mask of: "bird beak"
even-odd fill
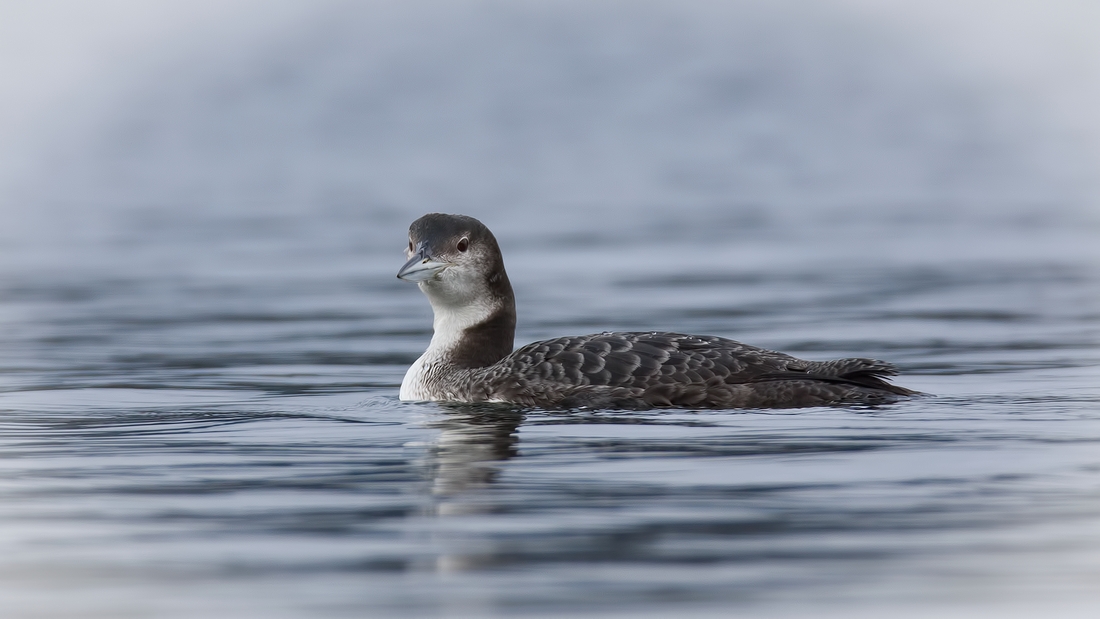
[[[448,262],[440,262],[432,259],[425,242],[421,242],[411,257],[401,268],[397,274],[398,278],[408,281],[420,282],[433,278],[452,264]]]

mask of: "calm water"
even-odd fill
[[[275,97],[258,85],[284,57],[265,47],[240,69],[240,96],[222,92],[225,68],[190,76],[196,95],[171,109],[148,108],[151,95],[118,95],[147,116],[103,112],[99,137],[73,134],[66,166],[11,200],[24,223],[0,247],[0,607],[12,617],[713,616],[1093,616],[1100,596],[1100,223],[1049,185],[1022,154],[1000,141],[995,164],[960,145],[918,140],[898,156],[929,177],[941,151],[975,163],[968,192],[941,191],[946,181],[856,174],[880,135],[854,146],[818,132],[805,136],[811,170],[850,169],[852,180],[796,183],[757,169],[773,185],[710,185],[665,151],[713,144],[693,131],[687,105],[646,91],[731,70],[725,48],[667,48],[656,56],[689,59],[644,78],[630,72],[632,48],[600,56],[593,38],[560,25],[575,44],[529,43],[520,34],[490,39],[532,55],[491,70],[518,71],[533,62],[571,95],[550,124],[590,129],[604,104],[640,92],[642,112],[609,131],[608,151],[589,151],[602,137],[540,137],[524,117],[482,126],[481,158],[428,175],[453,142],[415,129],[453,101],[407,110],[404,94],[467,91],[427,69],[450,66],[453,59],[432,46],[399,66],[429,77],[382,88],[383,100],[336,96],[287,67]],[[410,221],[430,210],[464,211],[482,218],[499,237],[520,304],[518,344],[556,335],[618,329],[663,329],[725,336],[815,359],[857,355],[894,360],[905,372],[899,383],[934,395],[885,407],[755,411],[563,412],[400,403],[399,380],[430,339],[430,310],[419,291],[395,278]],[[356,180],[331,164],[351,155],[339,135],[301,123],[261,145],[232,132],[236,123],[278,126],[315,98],[326,122],[357,119],[394,101],[386,131],[359,124],[352,129],[387,137],[358,146],[356,165],[393,159]],[[361,69],[363,89],[393,57],[362,68],[338,44],[311,50],[297,34],[299,64],[341,75]],[[733,120],[771,104],[709,91],[715,107],[698,113]],[[774,121],[779,135],[798,135],[807,117],[787,110],[771,120],[722,129],[734,137]],[[588,66],[573,55],[609,63],[625,83],[591,86]],[[519,85],[506,101],[530,113],[544,92]],[[1013,182],[1032,188],[1025,205],[997,197]],[[668,173],[642,192],[631,174],[658,168]],[[529,23],[512,15],[480,27],[491,34]],[[847,52],[828,47],[830,72],[850,69]],[[575,151],[605,167],[573,170],[564,161]],[[888,110],[897,97],[888,91],[871,101]],[[540,144],[540,162],[516,144]],[[796,58],[790,71],[815,83]],[[662,128],[638,137],[634,122]],[[819,39],[845,39],[822,25]],[[264,159],[272,148],[290,164]],[[194,145],[169,138],[199,134]],[[803,197],[833,195],[823,206]]]

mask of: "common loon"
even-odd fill
[[[539,341],[513,351],[516,316],[514,296],[496,238],[483,223],[469,216],[432,213],[417,219],[410,227],[406,262],[396,276],[419,284],[434,309],[434,334],[426,351],[408,370],[399,389],[401,400],[468,402],[497,402],[551,408],[763,408],[886,403],[918,393],[886,382],[883,378],[898,374],[893,364],[856,357],[815,363],[720,337],[661,332],[609,332]]]

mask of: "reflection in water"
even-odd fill
[[[429,424],[430,428],[441,430],[439,437],[428,447],[427,466],[430,475],[432,500],[429,518],[468,518],[491,514],[500,508],[483,494],[499,476],[501,463],[517,455],[518,428],[523,419],[523,412],[509,407],[486,404],[474,405],[459,405],[447,404],[441,406],[442,418]],[[434,539],[441,551],[435,561],[435,570],[441,574],[451,574],[489,567],[495,562],[485,546],[473,549],[444,535]],[[447,523],[435,523],[437,531],[447,531]]]
[[[516,455],[518,441],[517,430],[523,419],[522,411],[506,406],[441,404],[444,417],[428,426],[442,431],[429,450],[429,467],[432,477],[432,493],[443,500],[439,505],[439,514],[453,513],[455,503],[448,503],[447,499],[456,499],[464,493],[490,486],[500,473],[498,463]]]

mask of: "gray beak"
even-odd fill
[[[397,273],[397,277],[406,281],[421,282],[432,278],[451,265],[452,263],[436,261],[429,254],[426,242],[420,242],[413,254]]]

